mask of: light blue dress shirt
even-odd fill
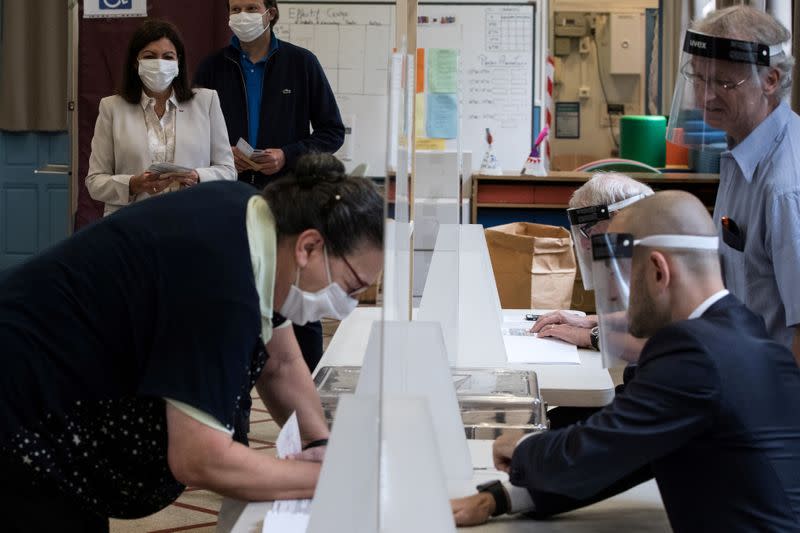
[[[784,101],[754,130],[741,143],[721,155],[720,168],[720,183],[714,211],[714,220],[721,237],[720,252],[726,287],[749,308],[764,318],[770,336],[778,342],[791,349],[795,325],[800,324],[800,118]],[[744,246],[742,252],[724,243],[721,219],[724,215],[733,219],[744,235]]]

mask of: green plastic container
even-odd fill
[[[665,167],[666,149],[665,139],[666,131],[666,117],[654,115],[639,116],[635,115],[628,115],[620,117],[620,157],[637,161],[656,167]]]

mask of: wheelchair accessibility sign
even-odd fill
[[[147,17],[147,9],[146,0],[84,0],[84,18],[106,18],[129,17]]]

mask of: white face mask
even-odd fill
[[[178,62],[175,60],[151,59],[140,59],[138,62],[138,73],[142,82],[146,88],[155,93],[162,93],[170,86],[172,82],[177,76],[179,72]]]
[[[324,317],[342,320],[357,307],[358,301],[347,294],[337,283],[332,281],[327,253],[323,248],[329,284],[323,289],[313,293],[301,290],[298,285],[299,284],[300,270],[298,269],[296,282],[291,287],[285,301],[279,310],[280,314],[295,324],[300,325],[317,321]]]
[[[260,37],[269,27],[269,22],[265,27],[263,17],[266,13],[249,13],[244,12],[236,14],[230,15],[229,20],[229,26],[241,42],[248,43],[253,41]]]

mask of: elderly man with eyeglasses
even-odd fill
[[[726,287],[746,305],[762,317],[772,338],[793,351],[796,360],[800,363],[800,300],[797,287],[800,283],[800,119],[783,100],[791,91],[793,59],[782,46],[790,41],[790,32],[769,14],[747,6],[737,6],[713,12],[693,25],[686,35],[667,136],[669,140],[702,154],[709,144],[719,140],[727,141],[727,149],[720,157],[720,183],[713,219],[721,238],[720,251]]]
[[[653,194],[653,190],[648,186],[620,173],[610,172],[597,173],[588,181],[572,194],[567,211],[584,289],[593,290],[592,275],[591,236],[605,232],[612,218],[624,208],[645,197]],[[552,337],[585,348],[599,349],[598,342],[599,336],[597,315],[583,316],[569,311],[559,310],[539,316],[531,331],[542,337]]]

